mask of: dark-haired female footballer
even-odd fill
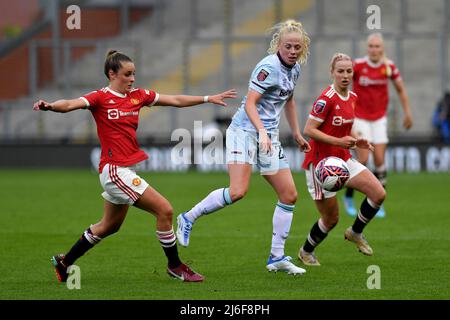
[[[103,217],[99,222],[88,227],[67,254],[54,255],[51,260],[55,268],[59,281],[64,282],[68,279],[67,269],[80,257],[104,238],[118,231],[124,220],[130,205],[134,206],[151,213],[156,217],[156,234],[168,260],[167,272],[171,276],[186,282],[194,282],[203,281],[203,276],[195,272],[180,260],[177,249],[176,238],[172,225],[172,206],[167,200],[136,173],[136,165],[149,157],[139,147],[136,134],[140,109],[144,106],[151,106],[155,105],[164,106],[188,107],[208,102],[223,106],[227,106],[223,99],[236,97],[236,90],[230,90],[214,95],[207,96],[165,95],[149,90],[133,88],[135,77],[135,65],[129,57],[122,53],[112,50],[107,55],[104,67],[104,72],[109,81],[109,86],[72,100],[60,100],[50,103],[40,99],[34,106],[35,110],[51,111],[64,113],[80,109],[88,109],[94,117],[101,146],[101,156],[99,168],[100,182],[104,190],[102,195],[105,200]]]

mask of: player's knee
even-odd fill
[[[330,231],[338,224],[339,220],[339,216],[337,212],[336,213],[332,215],[325,218],[322,218],[322,220],[325,226],[328,230],[328,232]]]
[[[383,203],[386,197],[386,192],[384,188],[380,191],[379,200],[380,202],[378,203]]]
[[[247,188],[240,187],[236,188],[232,188],[231,186],[230,191],[230,196],[233,202],[235,202],[243,198],[246,194],[248,190]]]
[[[280,199],[282,203],[289,205],[293,205],[297,202],[298,194],[294,187],[294,189],[292,190],[290,190],[284,193]]]
[[[384,188],[382,189],[380,189],[373,197],[372,201],[378,205],[380,205],[381,206],[384,201],[386,197],[386,192]]]
[[[162,208],[161,209],[159,213],[159,216],[163,219],[168,221],[172,221],[173,215],[173,209],[171,205],[169,203]]]

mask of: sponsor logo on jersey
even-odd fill
[[[352,123],[353,121],[353,119],[345,119],[341,116],[334,116],[332,121],[332,125],[337,126],[341,126],[346,123]]]
[[[378,85],[383,85],[387,84],[387,79],[383,79],[379,80],[375,79],[371,79],[368,77],[363,76],[365,77],[359,77],[359,83],[361,86]]]
[[[282,97],[291,95],[292,91],[293,90],[285,90],[281,89],[280,92],[279,96]]]
[[[335,110],[340,110],[340,106],[338,105],[336,105]]]
[[[118,109],[108,109],[107,113],[108,115],[108,119],[112,120],[119,119],[119,113]]]
[[[323,112],[325,108],[326,104],[326,101],[321,99],[319,100],[318,100],[314,103],[313,108],[314,113],[319,114]]]
[[[135,178],[132,180],[132,184],[135,186],[139,186],[141,183],[141,179],[139,178]]]
[[[110,104],[115,104],[115,101],[112,99],[111,99],[107,102]]]
[[[269,74],[265,69],[263,69],[258,73],[257,78],[257,80],[262,82],[263,81],[266,79]]]
[[[138,116],[140,112],[136,111],[123,111],[116,109],[110,109],[107,111],[108,115],[108,119],[112,120],[116,120],[120,118],[121,117],[134,116]]]
[[[119,113],[121,117],[132,116],[138,116],[139,112],[137,111],[119,111]]]

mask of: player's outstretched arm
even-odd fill
[[[55,112],[64,113],[79,109],[84,108],[86,107],[86,103],[83,99],[79,98],[77,99],[67,100],[61,99],[63,100],[58,100],[54,102],[50,103],[43,100],[39,100],[34,104],[33,109],[36,111],[40,110],[43,111],[50,111],[48,110]]]
[[[285,114],[293,135],[294,139],[302,152],[309,152],[311,149],[309,143],[305,140],[300,131],[298,120],[297,111],[297,107],[293,96],[286,102],[285,109]]]
[[[237,94],[235,89],[231,89],[224,92],[215,95],[203,96],[179,95],[166,95],[160,94],[159,98],[155,105],[162,106],[172,106],[180,108],[193,106],[209,102],[217,105],[226,106],[225,99],[236,98]]]

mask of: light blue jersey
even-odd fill
[[[273,54],[266,57],[259,62],[253,71],[249,83],[249,89],[259,92],[262,96],[256,105],[259,116],[265,128],[269,132],[274,131],[278,129],[282,109],[287,101],[292,96],[296,84],[300,76],[301,67],[297,62],[293,67],[286,66],[277,54]],[[237,127],[246,131],[256,131],[245,110],[245,106],[247,95],[242,100],[241,105],[233,117],[231,126]]]

